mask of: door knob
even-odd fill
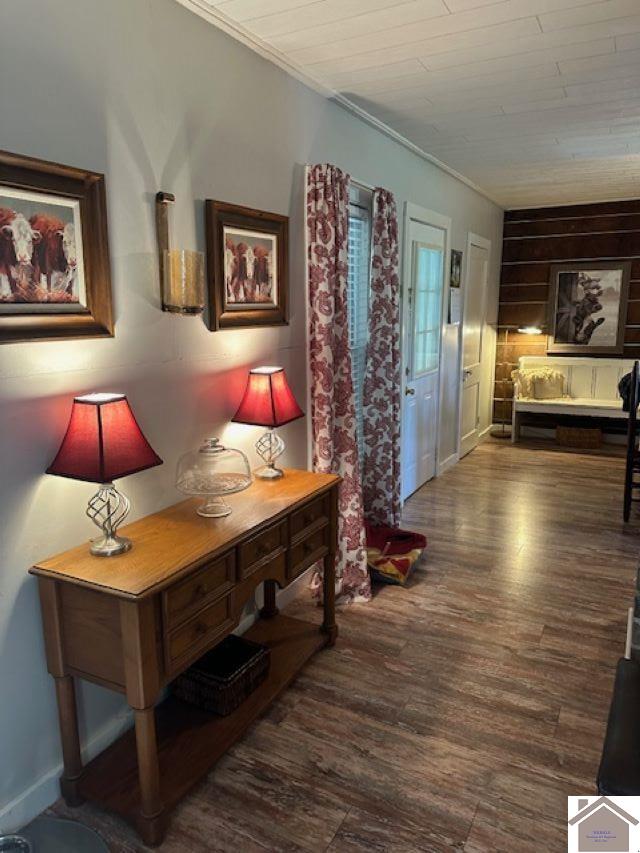
[[[469,378],[467,377],[471,376],[473,371],[470,369],[464,369],[463,374],[464,378]]]
[[[405,395],[409,396],[410,395],[414,395],[415,393],[415,389],[413,388],[406,387],[405,390]]]

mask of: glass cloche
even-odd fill
[[[182,493],[188,496],[204,496],[204,501],[197,511],[199,515],[206,517],[223,517],[229,515],[233,509],[224,501],[224,496],[244,490],[251,484],[252,480],[248,459],[242,451],[224,447],[217,438],[207,438],[198,450],[187,452],[179,459],[176,474],[176,488]]]

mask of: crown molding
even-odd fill
[[[343,95],[309,74],[302,68],[242,26],[211,6],[206,0],[175,0],[181,5],[199,16],[277,66],[309,88],[337,104],[367,124],[470,188],[503,210],[504,205],[471,180],[426,151]]]

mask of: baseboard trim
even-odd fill
[[[459,460],[459,456],[457,452],[452,454],[445,460],[441,463],[438,463],[438,477],[444,473],[456,464]]]
[[[0,835],[14,832],[23,827],[56,801],[60,797],[59,780],[63,770],[61,761],[46,772],[35,782],[7,804],[0,808]],[[133,725],[133,714],[129,709],[125,709],[107,722],[83,747],[83,761],[88,762]],[[285,589],[278,592],[277,599],[278,606],[283,608],[298,594],[301,588],[309,582],[310,568],[288,585]],[[240,635],[250,628],[257,618],[259,607],[255,607],[240,623],[236,630]],[[260,595],[256,604],[261,605]]]
[[[38,780],[22,792],[12,801],[0,808],[0,834],[13,833],[27,824],[52,804],[60,797],[59,780],[64,767],[60,762],[41,776]],[[87,743],[83,748],[83,759],[86,763],[103,750],[133,724],[133,714],[128,708],[107,722]]]

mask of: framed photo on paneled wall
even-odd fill
[[[211,330],[244,327],[286,325],[288,321],[288,217],[214,200],[207,200],[205,205],[209,296],[209,326]]]
[[[598,261],[594,262],[580,262],[552,265],[551,270],[547,353],[554,354],[621,355],[623,351],[631,262]]]
[[[0,152],[0,343],[113,335],[113,323],[104,175],[5,152]]]

